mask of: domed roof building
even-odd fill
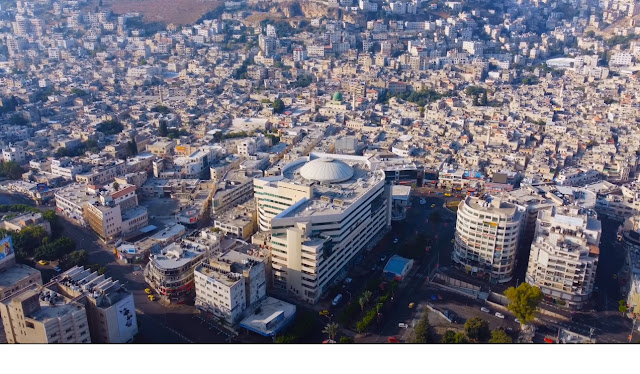
[[[329,183],[335,183],[344,181],[350,179],[354,174],[354,169],[342,161],[328,157],[321,157],[308,162],[300,168],[300,172],[301,176],[308,180]]]
[[[333,101],[342,102],[343,100],[343,96],[341,92],[335,92],[333,96]]]

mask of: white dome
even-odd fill
[[[300,170],[300,174],[306,179],[321,182],[327,182],[331,183],[344,181],[349,179],[353,176],[354,172],[352,168],[342,161],[326,157],[324,158],[320,158],[307,162]]]

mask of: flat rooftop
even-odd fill
[[[375,185],[386,178],[383,171],[377,169],[377,164],[371,164],[368,158],[360,156],[329,155],[312,153],[308,162],[295,162],[286,166],[283,170],[283,178],[272,182],[274,186],[279,181],[308,186],[312,186],[313,192],[312,198],[308,200],[302,199],[274,218],[305,217],[313,215],[327,215],[343,213],[351,204],[357,201]],[[300,174],[300,169],[309,162],[326,156],[330,156],[345,163],[352,169],[353,175],[348,179],[341,181],[326,183],[306,179]]]
[[[124,221],[129,220],[142,215],[146,213],[147,212],[147,208],[143,206],[135,206],[121,213],[123,222]]]
[[[11,287],[21,280],[25,279],[36,274],[41,273],[36,269],[32,268],[26,265],[19,264],[15,264],[4,271],[0,272],[0,290]]]
[[[296,315],[296,306],[271,297],[268,297],[249,313],[247,317],[242,320],[239,325],[246,329],[264,336],[274,336],[290,323]]]
[[[465,203],[470,207],[475,210],[492,214],[496,214],[508,216],[512,216],[517,213],[517,209],[515,205],[504,201],[498,198],[490,197],[484,200],[483,199],[469,196],[465,199]]]
[[[158,250],[152,250],[152,260],[158,268],[165,269],[177,269],[187,264],[191,261],[205,255],[205,250],[197,246],[182,242],[177,243],[172,243]]]

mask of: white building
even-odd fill
[[[217,317],[224,319],[230,326],[239,322],[247,308],[266,297],[266,277],[264,259],[232,250],[201,264],[194,270],[196,292],[195,305],[198,309],[211,313]]]
[[[596,170],[590,169],[591,170],[586,170],[578,168],[568,168],[560,171],[559,175],[554,179],[558,185],[569,186],[580,186],[596,182],[602,179],[602,174]]]
[[[527,282],[540,288],[545,295],[564,301],[570,308],[580,308],[590,297],[594,287],[599,254],[599,247],[602,229],[600,222],[594,217],[589,216],[585,210],[572,205],[571,207],[557,207],[539,212],[534,240],[532,244],[526,277]]]
[[[483,198],[469,196],[459,203],[457,217],[454,250],[452,256],[453,261],[464,266],[470,272],[484,275],[498,282],[506,282],[511,279],[514,268],[520,230],[520,226],[523,215],[523,208],[496,198],[489,197]]]
[[[391,212],[390,188],[385,186],[385,175],[376,162],[366,157],[316,153],[311,153],[309,157],[301,158],[286,165],[279,176],[259,178],[254,179],[254,195],[258,210],[258,225],[262,231],[271,230],[270,244],[274,287],[310,303],[316,303],[324,292],[345,273],[361,251],[374,245],[378,238],[390,224]]]
[[[9,147],[3,149],[2,152],[3,159],[6,163],[11,161],[19,164],[23,164],[26,160],[26,154],[23,148],[19,146],[17,146],[10,144]]]

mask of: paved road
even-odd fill
[[[203,322],[196,318],[196,308],[186,305],[179,305],[166,307],[156,302],[149,300],[144,290],[147,286],[145,282],[141,265],[121,264],[117,262],[113,249],[108,248],[90,229],[79,226],[61,216],[65,234],[73,238],[77,244],[77,248],[86,250],[89,256],[89,263],[98,263],[108,268],[107,276],[119,280],[133,293],[140,325],[140,332],[136,341],[148,343],[182,343],[186,342],[207,343],[221,343],[230,341],[228,334],[220,333],[217,328]]]

